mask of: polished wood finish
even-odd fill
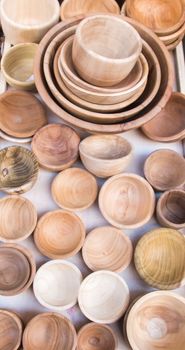
[[[2,309],[0,309],[0,326],[1,324],[0,331],[0,349],[3,350],[17,350],[20,348],[22,336],[22,323],[20,319],[17,315],[10,311]]]
[[[106,349],[112,350],[116,350],[117,348],[117,338],[115,334],[111,328],[105,325],[94,323],[89,323],[82,327],[78,333],[77,350],[108,350]]]

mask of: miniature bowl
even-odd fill
[[[23,147],[19,146],[9,146],[11,147],[4,148],[0,150],[0,190],[12,194],[20,194],[30,190],[34,185],[37,179],[39,170],[37,161],[33,153],[29,150]]]
[[[136,270],[142,279],[148,284],[155,288],[162,289],[175,289],[180,287],[185,284],[185,238],[182,234],[175,230],[168,228],[159,228],[149,232],[142,237],[137,244],[134,257]],[[174,254],[174,252],[178,252],[178,254]]]
[[[139,350],[148,349],[152,350],[163,349],[173,350],[176,348],[179,350],[183,350],[185,341],[185,325],[183,321],[185,314],[185,300],[181,295],[166,291],[157,291],[145,295],[134,303],[128,315],[126,326],[127,335],[130,345],[133,350]]]
[[[101,86],[112,86],[117,84],[125,78],[130,73],[138,59],[142,49],[142,43],[141,38],[137,31],[128,23],[116,17],[108,15],[94,15],[81,21],[76,31],[73,43],[72,54],[73,63],[79,75],[86,81],[94,85]],[[128,45],[124,45],[126,41]],[[127,40],[129,36],[129,41]]]
[[[60,14],[60,8],[58,0],[40,0],[38,4],[37,0],[32,1],[28,0],[24,0],[24,7],[22,0],[13,0],[13,4],[11,0],[1,0],[0,10],[1,14],[1,20],[2,28],[6,38],[9,43],[14,45],[18,43],[27,43],[32,42],[39,43],[42,38],[48,31],[51,28],[58,22]]]
[[[71,128],[65,125],[57,124],[49,124],[37,131],[37,132],[33,138],[31,146],[34,153],[40,165],[49,170],[54,171],[60,171],[71,166],[78,158],[78,151],[80,140],[80,138],[76,132]]]
[[[184,228],[185,226],[185,191],[183,190],[173,190],[166,192],[159,198],[156,209],[157,215],[157,219],[162,226],[167,227],[173,228],[178,230]]]
[[[130,263],[132,258],[133,250],[132,243],[128,236],[125,235],[122,231],[110,226],[103,226],[105,227],[100,227],[93,230],[88,234],[82,249],[82,255],[84,260],[86,264],[90,269],[94,271],[103,270],[107,270],[115,272],[120,272],[124,270],[128,267]]]
[[[79,269],[73,264],[67,261],[61,260],[53,260],[46,263],[39,268],[37,272],[34,280],[33,287],[34,293],[36,298],[41,305],[49,309],[57,311],[63,311],[68,309],[74,306],[77,302],[78,294],[81,282],[82,282],[82,275]]]
[[[118,341],[116,336],[112,329],[108,326],[100,324],[93,323],[89,323],[82,327],[78,333],[77,350],[108,350],[106,349],[112,350],[116,350]]]
[[[140,227],[147,223],[151,218],[154,212],[155,204],[155,195],[153,190],[149,183],[139,175],[126,173],[113,176],[105,182],[100,191],[99,198],[99,208],[106,220],[114,226],[119,228],[132,229]]]
[[[87,171],[83,169],[77,168],[70,168],[63,171],[56,176],[53,181],[51,188],[52,196],[57,205],[62,208],[71,211],[80,210],[84,210],[88,208],[95,202],[98,192],[98,187],[97,182],[94,176]]]
[[[185,159],[175,151],[168,149],[161,149],[151,153],[146,160],[144,166],[144,172],[145,176],[148,181],[156,190],[163,191],[169,190],[183,186],[185,183]]]
[[[39,314],[33,318],[28,323],[24,331],[23,336],[23,344],[24,350],[48,350],[52,348],[55,343],[55,349],[76,350],[77,338],[76,331],[71,321],[67,318],[61,314],[52,312],[53,313],[45,313]]]
[[[0,221],[0,241],[12,243],[24,240],[30,236],[34,230],[37,222],[37,212],[35,207],[32,202],[27,199],[17,195],[12,196],[7,196],[1,199],[0,200],[0,214],[1,212]],[[11,223],[9,222],[11,217]]]
[[[18,316],[12,312],[8,311],[9,310],[0,309],[0,322],[1,326],[0,333],[0,348],[3,350],[3,349],[12,350],[17,350],[20,348],[22,337],[22,322]]]
[[[52,259],[65,259],[75,255],[80,251],[84,242],[85,238],[85,228],[83,223],[79,217],[73,213],[68,212],[60,210],[56,210],[45,214],[39,219],[34,235],[34,240],[37,247],[42,254]]]
[[[38,49],[38,45],[33,43],[24,43],[22,44],[18,44],[12,47],[2,56],[1,65],[1,69],[4,76],[8,84],[13,87],[17,89],[26,90],[34,90],[35,88],[34,78],[33,73],[33,69],[34,61],[37,49]]]
[[[110,271],[103,270],[94,272],[86,277],[83,281],[80,287],[78,298],[78,302],[81,310],[84,315],[90,320],[102,324],[107,324],[112,323],[118,320],[123,315],[127,308],[129,303],[130,296],[128,287],[126,283],[120,275]]]

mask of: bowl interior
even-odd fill
[[[164,194],[160,199],[160,208],[162,216],[171,223],[177,224],[178,225],[185,224],[185,192],[176,190],[174,190]]]
[[[92,323],[90,323],[83,327],[78,334],[78,337],[77,350],[82,350],[86,349],[91,350],[107,350],[107,349],[111,350],[115,350],[116,348],[116,341],[113,333],[111,329],[106,326],[98,324]]]

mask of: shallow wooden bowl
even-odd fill
[[[11,147],[4,148],[0,150],[0,190],[12,194],[18,194],[23,193],[30,190],[36,182],[38,175],[38,164],[33,152],[23,147],[19,146],[9,146]]]
[[[144,166],[144,173],[146,178],[151,185],[157,190],[162,191],[169,190],[185,185],[185,159],[175,151],[168,149],[161,149],[156,151],[152,152],[146,160]]]
[[[152,188],[148,182],[140,176],[135,174],[128,174],[126,173],[113,176],[105,182],[100,191],[99,198],[99,208],[106,220],[114,226],[120,228],[126,228],[128,229],[141,227],[150,220],[154,212],[155,202],[155,197],[154,192]]]
[[[35,87],[33,72],[34,59],[38,45],[33,43],[22,43],[24,44],[19,44],[12,47],[2,56],[1,65],[1,69],[4,76],[8,84],[13,87],[17,89],[26,90],[33,90]]]
[[[108,350],[106,349],[112,350],[116,350],[117,348],[117,338],[115,334],[111,328],[105,325],[94,323],[89,323],[82,327],[78,333],[77,350]]]
[[[180,93],[173,93],[170,99],[163,110],[153,119],[149,122],[142,126],[142,130],[147,137],[155,141],[164,142],[174,142],[185,138],[185,112],[184,114],[185,106],[185,95]],[[175,119],[175,124],[174,122]]]
[[[158,201],[156,210],[157,212],[157,219],[162,226],[177,229],[181,229],[185,227],[185,191],[183,190],[172,190],[167,192],[166,192],[160,197]]]
[[[72,307],[77,303],[78,294],[81,282],[82,282],[82,275],[79,269],[73,264],[67,261],[61,260],[53,260],[46,263],[39,268],[36,274],[34,281],[33,288],[35,296],[39,303],[45,307],[57,311],[63,311]]]
[[[33,138],[31,146],[34,153],[40,165],[52,171],[59,171],[69,167],[77,160],[78,156],[78,151],[80,140],[80,138],[76,132],[71,128],[65,125],[57,124],[50,124],[37,131],[37,132]]]
[[[116,135],[92,135],[82,140],[79,147],[80,157],[85,168],[96,176],[105,178],[122,172],[126,169],[130,162],[132,157],[132,147],[130,143],[125,139],[120,136]]]
[[[77,168],[70,168],[63,171],[56,176],[52,184],[51,190],[54,201],[58,204],[59,207],[72,211],[79,210],[84,210],[88,208],[95,202],[98,192],[98,187],[97,182],[94,176],[87,171],[83,169]]]
[[[163,349],[173,350],[176,348],[179,350],[184,350],[185,334],[185,323],[182,321],[185,316],[185,298],[177,294],[166,291],[160,291],[147,294],[135,302],[128,315],[126,326],[127,336],[130,344],[133,350],[140,350],[145,349],[156,350],[160,348]]]
[[[184,37],[184,32],[179,38],[172,43],[166,46],[168,50],[169,51],[173,51],[179,44],[183,39]]]
[[[68,212],[60,210],[56,210],[47,213],[40,218],[37,225],[34,235],[34,240],[37,247],[42,254],[52,259],[65,259],[75,255],[80,251],[84,242],[85,236],[85,228],[83,223],[79,217],[73,213]]]
[[[23,144],[31,142],[32,138],[33,137],[23,138],[18,138],[10,136],[1,130],[0,131],[0,138],[1,138],[5,140],[10,142],[19,144]]]
[[[54,345],[54,350],[59,350],[63,349],[68,350],[76,350],[77,338],[76,331],[71,321],[67,318],[61,314],[52,312],[53,313],[43,313],[38,315],[31,319],[27,325],[24,331],[23,336],[23,344],[24,350],[51,350]]]
[[[4,132],[10,136],[18,138],[27,138],[33,136],[36,132],[39,129],[47,123],[47,119],[46,112],[43,106],[39,100],[33,95],[27,92],[11,90],[6,92],[0,96],[0,129]]]
[[[118,272],[122,271],[128,267],[131,261],[133,252],[132,244],[130,239],[122,231],[110,226],[103,226],[105,227],[100,227],[93,230],[88,234],[83,247],[82,252],[83,258],[86,264],[90,269],[94,271],[103,270],[109,270],[114,272]]]
[[[179,39],[178,38],[185,34],[185,18],[184,20],[184,24],[175,32],[171,34],[163,36],[160,36],[160,41],[161,39],[163,43],[167,46],[171,44],[175,41]]]
[[[129,303],[130,296],[128,287],[125,281],[119,275],[115,273],[110,271],[102,270],[93,273],[87,276],[83,281],[80,287],[78,298],[78,302],[81,310],[84,315],[90,320],[102,324],[107,324],[112,323],[116,321],[123,315],[127,308]]]
[[[17,315],[12,312],[8,311],[9,310],[0,309],[0,322],[1,326],[0,331],[0,349],[13,350],[17,350],[20,348],[22,337],[22,323],[20,319]]]
[[[142,237],[137,244],[134,257],[136,270],[142,279],[148,284],[155,288],[164,289],[174,289],[183,286],[185,283],[185,238],[182,234],[175,230],[168,228],[159,228],[149,232]],[[175,255],[174,252],[179,252]]]
[[[37,212],[35,207],[32,202],[27,199],[20,196],[15,195],[13,196],[7,196],[1,199],[0,200],[0,241],[12,243],[24,240],[30,236],[34,230],[37,222]],[[11,218],[11,223],[10,221]]]

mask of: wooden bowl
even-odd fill
[[[37,179],[39,170],[37,161],[33,153],[29,150],[23,147],[19,146],[9,146],[11,147],[4,148],[0,150],[0,190],[12,194],[18,194],[23,193],[30,190],[34,185]]]
[[[142,237],[137,244],[134,257],[136,270],[142,279],[148,284],[155,288],[164,289],[173,289],[181,287],[185,284],[185,238],[182,234],[175,230],[167,228],[159,228],[149,232]],[[174,254],[174,252],[178,252],[178,254]]]
[[[123,21],[116,17],[108,15],[95,15],[81,21],[76,31],[73,43],[72,52],[72,57],[74,65],[79,75],[86,81],[94,85],[101,86],[111,86],[115,85],[128,76],[138,59],[142,49],[142,43],[141,38],[136,30],[126,22]],[[127,41],[127,45],[125,45],[126,39]],[[129,41],[127,40],[129,36]]]
[[[130,162],[132,157],[132,147],[130,143],[125,139],[120,136],[116,135],[92,135],[82,140],[79,147],[80,157],[85,168],[96,176],[105,178],[122,172],[126,169]]]
[[[111,13],[118,14],[120,13],[120,9],[116,1],[114,0],[104,0],[98,1],[100,0],[94,0],[93,2],[90,0],[82,1],[84,0],[65,0],[62,2],[61,9],[61,20],[63,21],[80,15],[84,15],[90,13]]]
[[[59,4],[57,0],[43,0],[39,1],[39,5],[36,0],[29,1],[31,0],[15,0],[12,4],[12,0],[1,0],[0,10],[1,12],[1,22],[3,31],[8,42],[13,45],[24,42],[25,43],[34,42],[38,43],[47,32],[51,28],[58,22],[60,14],[60,8]]]
[[[54,171],[59,171],[69,167],[77,160],[78,156],[78,147],[79,149],[80,138],[76,132],[71,128],[65,125],[57,124],[50,124],[37,131],[32,141],[32,149],[40,165],[49,170]]]
[[[67,261],[61,260],[53,260],[46,263],[39,268],[36,274],[34,281],[33,288],[35,296],[39,303],[45,307],[57,311],[63,311],[72,307],[77,303],[77,299],[80,286],[82,280],[82,276],[80,270],[73,264]]]
[[[53,313],[45,313],[39,314],[33,318],[29,322],[26,327],[23,334],[23,344],[24,350],[50,350],[54,346],[56,350],[62,349],[69,350],[76,350],[77,338],[76,331],[71,321],[67,318],[61,314],[52,312]]]
[[[152,152],[146,160],[144,166],[144,172],[145,176],[148,181],[156,190],[163,191],[169,190],[185,185],[185,159],[175,151],[168,149],[161,149],[156,151]]]
[[[17,195],[12,196],[7,196],[1,199],[0,200],[0,214],[1,212],[0,221],[0,241],[12,243],[24,240],[30,236],[34,230],[37,222],[37,212],[35,207],[32,202],[27,199]],[[9,222],[11,217],[11,223]]]
[[[185,191],[181,190],[172,190],[167,192],[166,192],[160,197],[158,201],[156,210],[157,212],[157,219],[162,226],[177,229],[181,229],[185,227]]]
[[[184,36],[185,32],[185,21],[184,19],[184,24],[175,32],[171,34],[163,36],[160,37],[160,41],[161,39],[166,46],[171,44],[175,41],[179,39],[178,38],[182,35]]]
[[[179,44],[183,39],[184,37],[184,32],[179,38],[172,43],[166,46],[168,50],[169,51],[173,51]]]
[[[99,208],[106,220],[114,226],[120,228],[132,229],[137,228],[142,226],[150,220],[154,212],[155,202],[155,197],[154,192],[152,188],[147,181],[140,176],[135,174],[128,174],[126,173],[113,176],[105,182],[100,191],[99,198]]]
[[[1,326],[0,333],[0,349],[14,350],[18,350],[20,348],[22,336],[22,323],[20,319],[17,315],[10,311],[1,309],[0,312],[0,322]]]
[[[1,129],[0,131],[0,138],[1,138],[7,141],[14,143],[23,144],[31,142],[32,138],[33,137],[23,138],[18,138],[10,136],[2,131]]]
[[[87,171],[83,169],[77,168],[70,168],[63,171],[56,176],[52,184],[51,190],[53,198],[57,205],[62,208],[71,211],[80,210],[84,210],[88,208],[95,202],[98,192],[98,187],[97,182],[94,176]]]
[[[85,238],[85,228],[83,223],[79,217],[73,213],[65,211],[57,210],[55,211],[49,212],[44,215],[39,219],[34,235],[34,240],[37,247],[42,254],[52,259],[65,259],[75,255],[80,251],[84,242]]]
[[[35,55],[39,45],[32,43],[24,43],[22,44],[18,44],[12,47],[2,56],[1,65],[1,69],[4,76],[8,84],[13,87],[18,89],[25,90],[33,90],[35,87],[33,72],[33,68]]]
[[[27,138],[33,136],[36,132],[39,129],[47,123],[47,118],[45,109],[39,100],[33,95],[27,92],[10,90],[6,92],[0,96],[0,111],[1,109],[0,118],[0,129],[4,132],[10,136],[18,138]]]
[[[128,287],[125,281],[119,275],[115,273],[110,271],[102,270],[93,273],[87,276],[83,281],[80,287],[78,298],[79,305],[82,312],[89,320],[102,324],[107,324],[112,323],[118,320],[123,315],[127,308],[129,303],[130,296]]]
[[[149,349],[151,350],[164,349],[173,350],[176,348],[179,350],[184,350],[185,334],[185,325],[183,321],[185,314],[185,299],[178,294],[166,291],[148,293],[138,300],[136,302],[132,307],[128,315],[126,326],[127,334],[129,342],[133,350]]]
[[[90,269],[94,271],[103,270],[107,270],[115,272],[120,272],[127,268],[131,262],[133,251],[131,240],[125,235],[122,231],[110,226],[103,226],[105,227],[100,227],[93,230],[88,234],[83,247],[82,252],[83,258],[86,264]]]
[[[82,327],[78,333],[77,350],[108,350],[106,349],[112,350],[116,350],[117,348],[117,338],[111,328],[105,325],[93,323],[89,323]]]

